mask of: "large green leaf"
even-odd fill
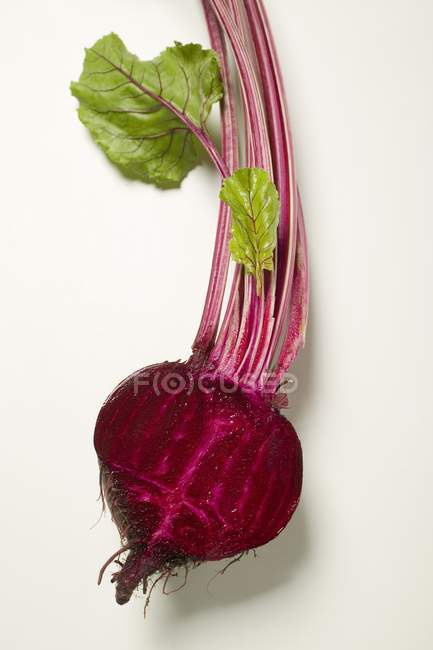
[[[254,276],[256,280],[257,294],[260,295],[263,283],[263,270],[273,271],[273,252],[276,246],[279,215],[279,199],[277,189],[265,170],[258,168],[243,168],[238,170],[230,177],[225,179],[219,197],[232,208],[232,238],[230,242],[230,249],[233,259],[237,262],[244,265],[246,271]]]
[[[168,48],[152,61],[141,61],[127,50],[120,38],[114,34],[110,34],[97,41],[93,47],[87,50],[82,73],[78,82],[71,83],[71,92],[80,102],[79,117],[111,160],[129,176],[151,182],[162,187],[177,187],[185,176],[198,163],[197,143],[190,127],[203,130],[212,105],[222,97],[222,86],[217,55],[211,50],[204,50],[200,45],[176,43],[174,47]]]

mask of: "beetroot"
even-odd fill
[[[188,362],[167,362],[142,369],[125,379],[105,401],[96,423],[95,446],[99,462],[102,493],[120,533],[123,546],[104,564],[99,578],[114,559],[121,567],[113,576],[118,604],[126,603],[141,582],[145,591],[150,575],[169,576],[175,567],[188,567],[204,561],[231,558],[269,542],[287,525],[299,501],[302,479],[302,454],[299,440],[291,424],[277,410],[287,406],[284,376],[304,343],[308,311],[309,290],[306,236],[296,176],[293,145],[280,70],[262,0],[202,0],[212,48],[176,42],[151,61],[143,61],[129,51],[116,33],[104,36],[86,51],[82,75],[70,88],[79,101],[79,116],[98,145],[126,176],[150,182],[162,188],[176,188],[199,161],[198,142],[203,146],[222,178],[218,219],[208,290],[201,320]],[[213,104],[219,101],[221,112],[221,150],[212,139],[205,125]],[[240,87],[240,107],[236,106],[232,71],[227,58],[227,44],[231,49]],[[230,257],[236,264],[224,316],[221,309],[226,294]],[[244,137],[241,144],[238,134],[238,113],[243,113]]]
[[[275,411],[259,393],[246,391],[217,377],[211,379],[191,363],[167,362],[138,371],[123,381],[111,394],[100,411],[95,430],[95,447],[99,458],[105,495],[114,519],[129,550],[129,555],[122,569],[115,575],[117,602],[127,602],[133,590],[152,573],[191,562],[222,559],[262,545],[275,537],[287,524],[299,500],[302,478],[302,455],[299,441],[291,424]]]

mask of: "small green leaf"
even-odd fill
[[[232,238],[230,242],[230,249],[233,259],[238,263],[243,264],[247,272],[256,278],[257,295],[261,294],[264,270],[273,271],[273,252],[276,246],[279,215],[279,199],[277,189],[265,170],[258,168],[243,168],[238,170],[230,177],[225,179],[219,197],[232,208]]]
[[[190,170],[198,163],[196,140],[188,124],[203,130],[213,103],[217,102],[222,96],[222,86],[217,55],[211,50],[204,50],[200,45],[176,43],[174,47],[168,48],[152,61],[141,61],[127,50],[120,38],[114,34],[109,34],[96,42],[94,46],[86,51],[83,69],[79,81],[71,83],[71,92],[80,101],[79,116],[97,143],[112,161],[128,176],[152,182],[161,187],[177,187]]]

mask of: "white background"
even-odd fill
[[[287,531],[253,558],[243,560],[205,589],[217,566],[211,564],[193,572],[185,589],[169,598],[155,593],[146,622],[142,618],[143,598],[118,608],[108,579],[97,589],[97,569],[118,545],[117,534],[108,518],[91,530],[99,515],[97,466],[91,436],[99,405],[117,381],[147,363],[187,356],[203,304],[216,218],[218,177],[208,164],[191,173],[181,190],[164,192],[123,179],[94,146],[76,117],[67,84],[79,75],[84,47],[114,28],[141,57],[149,59],[174,40],[208,42],[198,0],[18,0],[2,4],[0,25],[1,131],[1,471],[2,531],[0,644],[5,650],[176,649],[427,650],[433,645],[431,607],[432,565],[433,370],[432,319],[433,6],[430,0],[267,0],[288,90],[311,253],[312,298],[308,345],[296,366],[301,385],[290,415],[302,439],[305,457],[303,502]]]

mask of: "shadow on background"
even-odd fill
[[[303,421],[306,411],[313,400],[314,386],[314,361],[315,327],[313,311],[313,305],[310,304],[306,343],[305,349],[301,351],[296,360],[288,371],[297,378],[298,384],[298,388],[289,398],[290,408],[282,412],[291,421],[293,419],[295,423]],[[300,431],[301,442],[307,432]]]
[[[175,618],[198,614],[206,609],[220,608],[258,597],[287,583],[295,574],[307,559],[309,546],[308,529],[305,514],[301,508],[286,530],[275,540],[257,551],[257,558],[252,553],[230,566],[222,576],[216,573],[226,566],[228,561],[207,564],[189,572],[187,585],[178,592],[169,596],[168,600],[172,607],[171,615]]]

